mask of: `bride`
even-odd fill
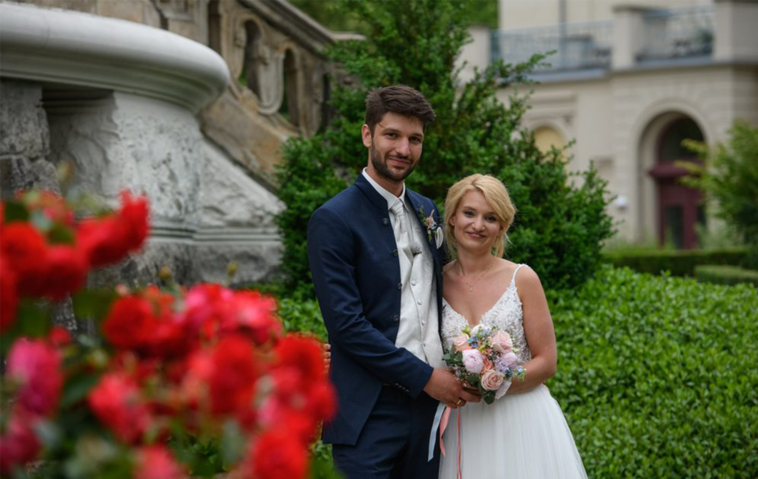
[[[553,325],[544,292],[537,274],[526,265],[518,265],[501,258],[507,241],[507,231],[515,216],[515,209],[503,184],[494,177],[476,174],[461,180],[450,188],[445,203],[446,239],[455,259],[444,269],[442,327],[443,345],[450,351],[454,339],[467,324],[472,327],[480,323],[507,331],[512,337],[519,361],[528,370],[524,381],[514,380],[505,396],[491,404],[471,403],[452,412],[444,439],[447,455],[441,459],[440,479],[456,478],[458,465],[458,413],[461,421],[461,471],[464,478],[570,479],[586,477],[582,462],[560,407],[543,383],[556,373],[557,352]]]

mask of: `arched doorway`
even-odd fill
[[[655,166],[648,171],[655,182],[657,199],[658,239],[662,245],[669,244],[679,249],[689,249],[698,246],[697,224],[705,225],[704,208],[700,191],[683,185],[680,180],[687,175],[688,171],[677,164],[677,162],[699,162],[695,154],[681,144],[686,139],[703,141],[702,131],[692,118],[681,117],[674,120],[662,130],[657,142]]]

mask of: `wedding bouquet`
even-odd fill
[[[485,326],[480,324],[472,328],[465,326],[453,341],[452,350],[444,355],[444,359],[454,372],[456,376],[478,390],[487,404],[491,404],[505,394],[514,377],[523,380],[526,373],[525,369],[519,364],[511,336],[505,331],[500,330],[496,327]]]

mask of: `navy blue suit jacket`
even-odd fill
[[[308,255],[315,288],[332,349],[330,374],[338,395],[338,412],[334,420],[323,427],[323,438],[326,443],[354,445],[379,395],[383,383],[399,388],[414,398],[421,394],[434,369],[403,348],[394,347],[399,325],[401,294],[398,252],[386,201],[363,176],[359,175],[355,183],[315,211],[308,224]],[[436,222],[440,225],[439,212],[432,201],[406,188],[407,197],[418,221],[420,208],[427,217],[432,211]],[[443,248],[437,249],[433,238],[426,244],[434,259],[438,309],[440,316],[442,309],[441,267]]]

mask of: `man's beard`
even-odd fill
[[[382,157],[375,147],[372,142],[371,153],[371,161],[374,168],[380,176],[392,181],[396,181],[397,182],[402,181],[410,175],[416,166],[411,160],[409,168],[402,173],[392,171],[387,165],[386,157]]]

